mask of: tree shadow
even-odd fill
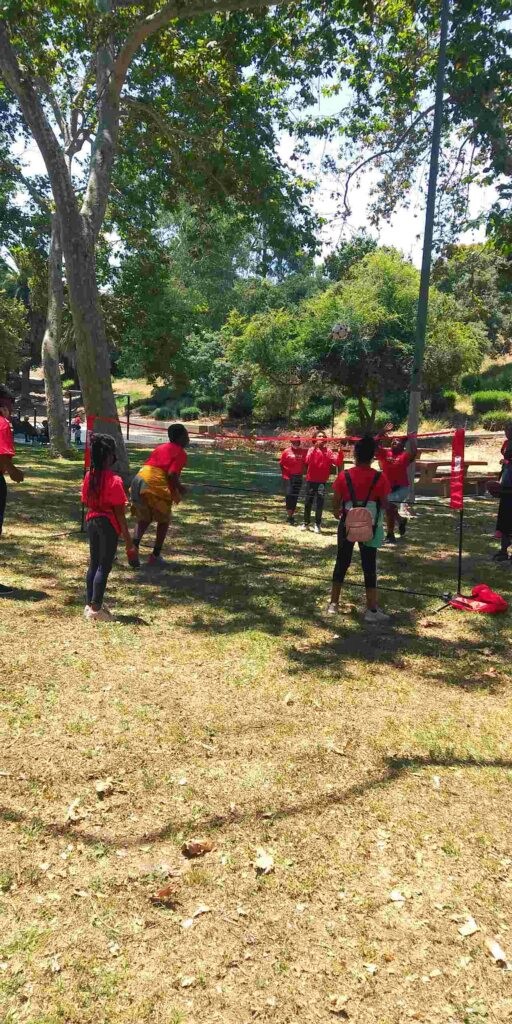
[[[409,772],[438,767],[453,767],[484,770],[501,770],[512,771],[512,760],[505,758],[482,759],[472,756],[458,756],[451,749],[422,755],[412,754],[392,755],[384,758],[381,770],[360,781],[341,789],[333,789],[313,799],[284,803],[274,808],[267,806],[247,812],[240,809],[222,814],[215,814],[200,821],[195,820],[193,828],[206,835],[227,831],[232,827],[252,826],[260,822],[287,820],[303,815],[317,814],[328,808],[349,804],[373,792],[387,788],[397,782]],[[0,805],[0,819],[7,822],[33,826],[48,836],[61,837],[72,836],[86,845],[102,845],[108,848],[134,849],[140,846],[147,846],[168,840],[184,829],[184,823],[180,820],[168,821],[161,826],[137,836],[111,835],[87,832],[78,823],[66,822],[46,822],[42,818]]]

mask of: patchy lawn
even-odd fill
[[[1,578],[18,586],[15,600],[1,600],[0,847],[0,1024],[230,1024],[352,1021],[358,1024],[401,1024],[408,1020],[462,1024],[511,1020],[511,975],[495,964],[484,943],[495,936],[512,961],[512,778],[510,678],[511,617],[466,616],[450,610],[435,614],[455,578],[456,516],[440,503],[420,504],[405,545],[381,552],[381,579],[390,587],[414,588],[434,596],[382,594],[393,624],[379,631],[360,625],[360,588],[347,586],[345,614],[329,622],[324,615],[334,554],[335,522],[328,516],[323,537],[286,528],[273,460],[248,454],[192,451],[187,476],[194,489],[178,511],[169,547],[178,563],[176,571],[132,573],[119,555],[107,594],[119,619],[114,625],[88,624],[81,620],[86,553],[76,499],[81,467],[31,451],[25,455],[27,483],[12,490],[1,554]],[[464,572],[467,585],[484,580],[511,597],[511,569],[489,564],[496,507],[492,501],[468,501]],[[181,845],[191,837],[212,841],[215,849],[198,860],[185,860]],[[261,848],[273,859],[273,871],[257,875],[253,861]],[[469,915],[481,930],[463,937],[458,930]],[[361,582],[356,556],[350,580]],[[151,899],[168,887],[168,898]]]

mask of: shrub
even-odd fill
[[[318,403],[320,404],[310,405],[298,415],[298,421],[301,426],[306,426],[324,428],[330,425],[332,420],[332,403]]]
[[[389,392],[384,395],[383,402],[384,409],[390,413],[389,419],[393,421],[395,425],[405,420],[408,414],[409,400],[409,392],[405,390],[400,391]]]
[[[393,414],[385,410],[381,410],[376,413],[374,426],[369,430],[367,426],[362,427],[358,413],[354,414],[350,411],[346,416],[345,427],[348,435],[360,435],[369,432],[377,432],[383,429],[386,424],[393,421]]]
[[[457,392],[450,390],[446,390],[439,394],[433,394],[430,405],[432,414],[444,414],[453,412],[455,409],[455,404],[457,400]]]
[[[144,403],[136,407],[136,413],[142,415],[142,416],[153,415],[154,411],[154,406]]]
[[[154,410],[153,415],[154,419],[159,420],[169,420],[174,419],[175,414],[172,408],[167,406],[163,406]]]
[[[483,384],[481,376],[475,373],[467,373],[462,375],[460,385],[461,392],[466,395],[471,395],[482,388]]]
[[[507,409],[511,409],[511,401],[512,397],[510,393],[503,391],[493,390],[477,392],[471,395],[471,398],[474,412],[482,414],[491,411]]]
[[[201,414],[201,410],[198,406],[192,405],[194,406],[185,406],[181,408],[180,413],[181,418],[185,420],[194,420],[200,418]]]
[[[164,385],[153,388],[152,394],[147,400],[147,404],[153,404],[158,407],[165,407],[169,405],[169,400],[176,397],[175,389],[168,385]]]
[[[506,425],[512,422],[512,417],[511,413],[505,410],[495,410],[484,413],[481,417],[481,422],[484,427],[489,430],[500,430],[504,429]]]

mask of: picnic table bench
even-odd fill
[[[416,472],[418,476],[418,487],[430,486],[440,479],[437,475],[440,467],[451,467],[451,459],[441,458],[427,460],[421,459],[416,466]],[[473,466],[488,466],[487,460],[469,459],[464,459],[464,482],[468,477],[468,471]]]

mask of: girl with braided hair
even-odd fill
[[[90,560],[86,580],[87,595],[84,616],[88,621],[110,621],[112,616],[103,600],[108,579],[117,550],[119,536],[123,535],[129,563],[134,565],[138,564],[138,556],[125,517],[127,498],[121,477],[114,474],[111,468],[116,460],[116,447],[114,439],[107,435],[93,434],[91,441],[91,467],[84,479],[82,487],[82,502],[88,509],[86,517],[90,550]]]

